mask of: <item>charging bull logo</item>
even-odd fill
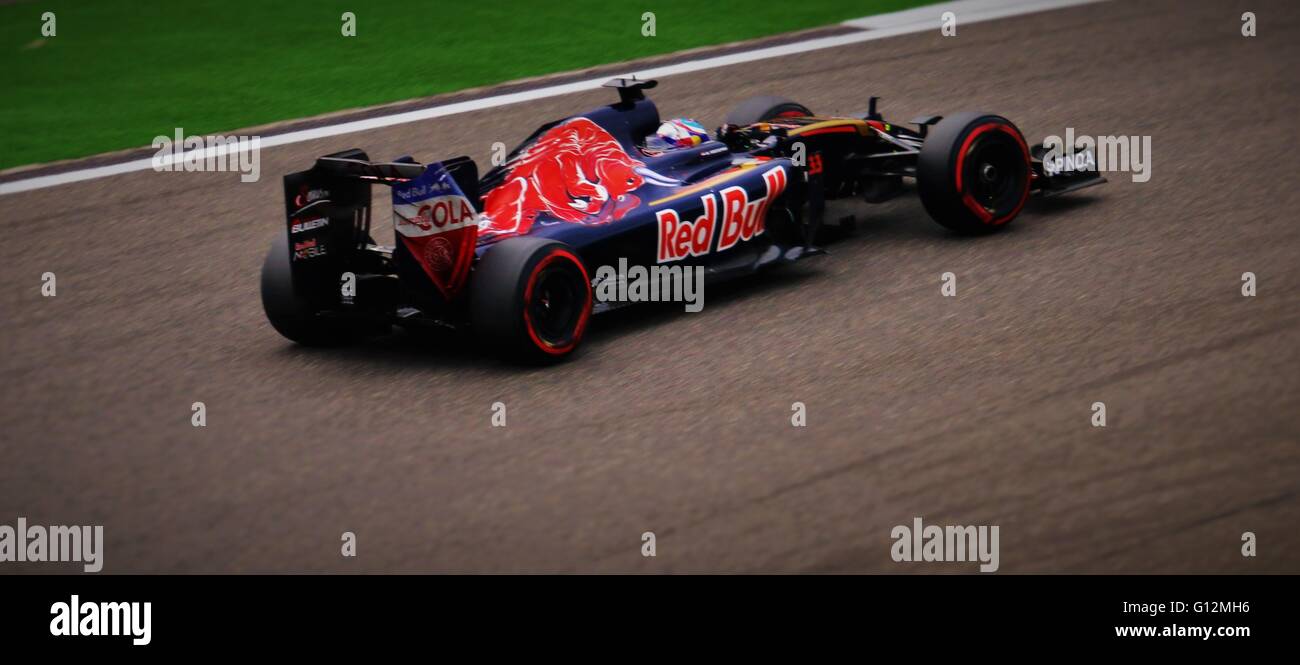
[[[488,219],[481,230],[487,233],[526,234],[540,214],[544,213],[558,221],[589,224],[602,224],[620,219],[640,204],[640,199],[631,193],[647,182],[663,186],[678,185],[678,181],[660,176],[646,168],[644,163],[632,158],[607,131],[589,119],[580,117],[568,120],[546,131],[510,165],[505,181],[488,193],[484,200],[484,211]]]

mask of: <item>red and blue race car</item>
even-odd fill
[[[663,122],[645,92],[655,81],[619,78],[606,83],[620,94],[618,103],[543,125],[482,178],[470,157],[459,157],[425,165],[408,158],[376,163],[355,149],[320,157],[311,169],[284,176],[287,224],[274,241],[261,270],[262,303],[269,321],[285,338],[304,344],[335,344],[389,331],[394,324],[464,327],[513,357],[547,360],[565,358],[581,344],[591,316],[612,306],[593,297],[595,267],[612,265],[689,266],[713,280],[747,274],[824,253],[816,245],[827,199],[854,197],[876,204],[909,191],[904,182],[914,180],[925,209],[935,221],[959,233],[980,234],[1000,230],[1018,215],[1031,194],[1054,195],[1105,182],[1083,155],[1074,169],[1044,168],[1044,146],[1029,146],[1013,123],[992,113],[966,113],[918,118],[912,129],[883,120],[872,97],[863,117],[821,117],[802,105],[779,97],[757,97],[738,106],[711,137],[686,120]],[[391,187],[395,245],[379,246],[371,236],[371,184]]]

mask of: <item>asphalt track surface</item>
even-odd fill
[[[1073,125],[1079,133],[1153,136],[1153,178],[1144,184],[1114,173],[1108,186],[1033,207],[1005,234],[957,239],[929,220],[915,197],[858,209],[861,229],[822,260],[708,293],[703,313],[644,307],[599,318],[580,357],[556,368],[519,369],[473,351],[462,337],[399,334],[349,349],[297,349],[274,333],[260,311],[257,277],[264,250],[281,225],[279,174],[306,167],[316,155],[357,145],[379,158],[413,152],[421,161],[465,153],[485,163],[494,140],[513,145],[542,121],[608,103],[609,91],[585,93],[264,151],[261,182],[241,185],[236,174],[137,173],[4,197],[0,515],[6,523],[103,524],[106,572],[436,571],[974,571],[974,564],[895,564],[888,553],[895,524],[999,525],[1002,572],[1300,572],[1300,237],[1297,227],[1299,8],[1294,2],[1108,2],[960,27],[958,36],[912,35],[664,79],[655,94],[663,116],[692,115],[715,126],[731,105],[754,94],[784,93],[825,114],[856,112],[875,93],[888,119],[980,109],[1006,114],[1035,142]],[[1239,17],[1248,8],[1259,16],[1259,37],[1242,38]],[[10,563],[4,571],[56,572],[77,567]],[[40,274],[57,273],[58,297],[40,297]],[[357,533],[358,557],[339,556],[344,531]],[[491,404],[506,403],[508,427],[490,427]],[[794,401],[807,404],[808,427],[789,424]],[[194,401],[207,404],[207,428],[189,424]],[[957,298],[939,294],[943,272],[957,275]],[[657,557],[640,556],[644,531],[657,535]],[[1240,295],[1245,271],[1258,275],[1258,296]],[[1258,537],[1258,557],[1239,553],[1246,530]],[[1097,400],[1108,405],[1107,427],[1089,424]],[[378,189],[376,220],[388,218]]]

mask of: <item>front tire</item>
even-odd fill
[[[505,356],[519,360],[549,362],[561,360],[572,354],[581,343],[592,311],[593,297],[590,278],[582,261],[568,246],[553,240],[527,236],[509,238],[494,245],[485,252],[471,277],[471,322],[475,331]]]
[[[922,203],[932,218],[941,225],[962,234],[985,234],[1000,230],[1020,213],[1029,194],[1031,172],[1029,151],[1022,134],[1011,122],[1000,116],[984,113],[960,113],[944,118],[928,132],[918,158],[916,179]]]

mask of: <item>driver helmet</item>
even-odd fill
[[[675,118],[662,123],[654,134],[648,137],[646,143],[647,148],[655,150],[666,150],[697,146],[708,140],[709,136],[704,126],[694,120],[686,118]]]

